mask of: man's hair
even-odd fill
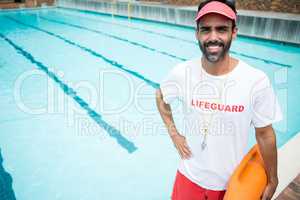
[[[237,13],[235,5],[235,0],[206,0],[204,1],[199,4],[197,13],[207,4],[214,1],[220,2],[225,4],[231,8],[234,12],[236,15]],[[199,26],[200,20],[199,18],[197,21],[197,30],[199,30]],[[236,24],[234,20],[232,20],[233,27],[232,28],[233,30],[236,26]]]

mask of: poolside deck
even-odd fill
[[[1,2],[0,5],[0,9],[13,9],[25,7],[25,3],[17,3],[9,1],[5,1],[7,2]]]
[[[275,197],[277,197],[276,200],[299,200],[300,198],[300,161],[299,159],[300,151],[299,147],[300,143],[300,133],[294,136],[294,137],[278,150],[278,170],[279,184],[276,192],[274,196]]]
[[[299,200],[300,198],[300,172],[299,174],[288,186],[276,199],[277,200]]]
[[[246,10],[238,10],[238,15],[243,16],[261,17],[268,18],[272,18],[288,20],[295,20],[300,21],[300,15],[298,14],[288,13],[284,13],[269,11],[264,11]],[[196,11],[197,10],[197,6],[179,6],[177,7],[183,9],[188,10],[192,10]]]
[[[0,2],[0,9],[9,9],[26,8],[30,8],[39,7],[43,5],[47,5],[50,6],[54,5],[54,0],[24,0],[24,2],[14,2],[14,0],[5,0]]]

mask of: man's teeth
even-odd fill
[[[213,46],[208,46],[208,48],[214,48],[212,49],[219,48],[220,48],[220,46],[215,45]]]
[[[209,45],[206,47],[220,47],[222,45]]]

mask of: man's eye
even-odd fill
[[[204,33],[209,32],[209,29],[207,28],[200,28],[200,32]]]
[[[226,27],[219,27],[221,28],[217,28],[217,31],[221,33],[224,33],[228,31],[228,28]]]

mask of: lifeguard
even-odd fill
[[[262,200],[267,200],[272,198],[278,184],[277,168],[276,139],[272,124],[282,119],[282,115],[278,101],[268,77],[264,72],[249,65],[243,61],[231,56],[229,50],[232,42],[237,36],[236,17],[236,10],[232,0],[206,0],[199,5],[196,20],[196,35],[201,52],[201,56],[176,65],[161,83],[160,88],[156,93],[157,106],[161,116],[168,130],[169,135],[181,158],[173,188],[171,200],[223,200],[229,179],[233,172],[247,152],[247,147],[250,130],[255,128],[255,135],[264,163],[268,180],[262,196]],[[170,104],[179,98],[185,112],[182,112],[184,126],[197,125],[190,129],[177,129],[174,121]],[[223,94],[226,82],[233,81],[230,90],[226,90],[226,102],[239,102],[230,105],[221,99],[214,103],[215,96],[205,87],[197,87],[203,80],[218,90],[218,94]],[[227,132],[230,134],[215,134],[225,132],[225,127],[234,127]],[[216,126],[221,121],[224,126]],[[193,94],[197,90],[197,99]],[[198,112],[200,108],[207,112]],[[191,134],[192,130],[198,134]],[[224,113],[236,113],[234,114],[222,114]]]

